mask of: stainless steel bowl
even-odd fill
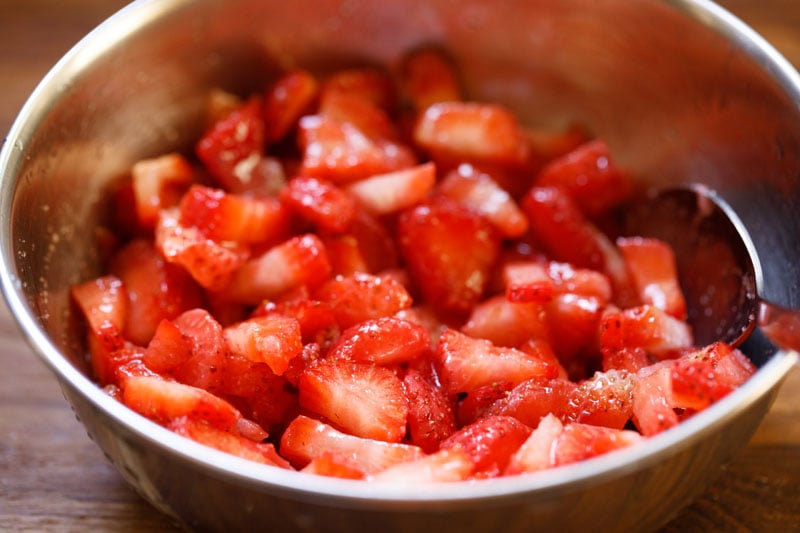
[[[763,294],[780,304],[800,304],[800,218],[795,215],[800,204],[800,77],[767,43],[729,14],[706,0],[466,0],[408,0],[392,2],[313,0],[152,0],[133,3],[91,33],[57,64],[34,92],[14,124],[0,156],[0,240],[2,289],[12,312],[35,352],[49,365],[82,423],[118,470],[146,499],[187,527],[200,530],[264,529],[334,531],[377,527],[384,531],[436,530],[491,531],[652,529],[665,522],[705,489],[756,429],[798,354],[777,351],[758,336],[744,348],[760,368],[748,383],[703,413],[623,454],[614,454],[537,475],[440,486],[380,486],[295,473],[246,462],[183,439],[117,404],[87,378],[82,356],[84,348],[69,307],[68,286],[100,272],[93,229],[107,208],[106,187],[140,158],[189,147],[198,133],[206,91],[214,85],[241,92],[260,87],[281,68],[298,65],[320,71],[361,63],[393,64],[409,47],[431,42],[445,45],[462,68],[469,91],[476,99],[504,101],[531,124],[556,127],[579,121],[607,140],[622,164],[648,183],[704,182],[719,191],[751,229],[764,269]]]

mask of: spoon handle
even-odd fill
[[[787,308],[762,300],[759,306],[758,324],[762,331],[773,344],[782,349],[791,350],[800,352],[800,310],[796,309]]]

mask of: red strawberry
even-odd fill
[[[616,243],[623,255],[640,298],[643,303],[657,307],[672,316],[680,320],[686,320],[686,304],[682,290],[679,284],[674,252],[668,244],[660,240],[637,237],[618,238]]]
[[[392,277],[388,276],[378,276],[362,273],[357,273],[351,276],[344,277],[340,276],[329,280],[313,293],[317,299],[332,306],[338,323],[344,329],[349,328],[365,321],[393,315],[399,311],[409,307],[413,301],[404,286]]]
[[[472,423],[485,415],[491,406],[497,401],[507,397],[510,391],[515,388],[514,382],[506,381],[496,382],[481,386],[465,395],[458,401],[457,408],[457,418],[459,425],[464,426]]]
[[[416,446],[399,443],[392,443],[350,435],[339,431],[324,423],[300,414],[288,425],[282,436],[279,449],[281,454],[297,467],[304,467],[315,458],[327,454],[335,461],[367,474],[372,474],[383,470],[395,464],[411,461],[424,457],[424,452]]]
[[[185,190],[195,178],[195,171],[184,157],[176,153],[171,153],[156,158],[141,160],[134,164],[131,172],[134,197],[139,224],[144,227],[154,228],[158,218],[158,212],[162,209],[175,206]]]
[[[373,214],[382,215],[393,213],[413,206],[422,201],[433,187],[436,177],[436,168],[431,162],[383,174],[375,175],[356,182],[348,186],[349,190],[366,210]]]
[[[192,341],[185,336],[174,322],[163,318],[158,326],[143,355],[142,360],[147,367],[160,374],[167,374],[190,358],[192,354]]]
[[[319,456],[312,458],[310,462],[302,468],[301,472],[312,474],[345,479],[365,479],[364,472],[352,465],[347,461],[337,460],[333,453],[326,451]]]
[[[308,111],[318,93],[319,85],[315,77],[309,72],[297,69],[285,73],[269,86],[265,92],[263,103],[264,131],[264,136],[267,143],[274,143],[284,138],[296,125],[300,117]]]
[[[327,85],[320,98],[320,102],[318,111],[319,115],[339,123],[347,123],[353,125],[362,133],[371,139],[397,140],[398,136],[395,126],[387,112],[365,96],[343,91],[339,88]]]
[[[359,244],[356,238],[349,234],[336,235],[326,236],[322,238],[331,266],[333,276],[351,276],[357,273],[370,273],[370,268],[360,249]]]
[[[552,414],[548,414],[542,418],[540,422],[527,439],[510,458],[505,471],[506,475],[513,475],[525,472],[533,472],[547,469],[555,466],[553,454],[558,439],[563,432],[564,426],[558,417]]]
[[[474,469],[474,463],[467,452],[460,447],[446,450],[441,450],[416,460],[393,465],[369,478],[371,482],[388,483],[399,485],[412,485],[416,486],[434,483],[462,481],[470,478]]]
[[[322,92],[329,94],[346,94],[371,104],[378,108],[388,111],[392,110],[395,106],[396,97],[394,83],[387,72],[374,68],[364,67],[339,70],[331,74],[322,81]]]
[[[302,407],[324,417],[343,430],[356,436],[397,443],[405,437],[408,409],[401,380],[391,370],[365,363],[330,359],[317,361],[305,369],[298,379],[299,400]]]
[[[472,391],[482,386],[497,382],[506,381],[516,384],[536,376],[556,377],[559,371],[555,366],[516,349],[498,347],[486,340],[472,338],[455,330],[447,329],[442,334],[436,349],[437,366],[445,390],[449,395]]]
[[[474,465],[474,476],[481,478],[495,477],[500,475],[504,472],[511,457],[527,439],[531,433],[531,429],[513,417],[499,416],[493,416],[480,419],[473,423],[459,430],[441,443],[441,450],[462,449],[467,453]]]
[[[665,361],[643,369],[638,373],[634,381],[633,400],[633,415],[632,420],[641,434],[645,436],[652,436],[678,424],[679,419],[674,409],[671,393],[672,386],[671,379],[671,361]]]
[[[402,84],[413,108],[420,113],[433,104],[442,102],[463,100],[463,95],[460,83],[453,64],[447,56],[440,50],[432,48],[421,48],[411,52],[404,57],[401,67]]]
[[[412,368],[407,371],[403,381],[403,385],[409,409],[407,418],[409,436],[411,443],[418,446],[428,454],[438,450],[440,442],[456,431],[456,421],[451,404],[439,387],[435,386],[419,371]]]
[[[253,316],[272,316],[291,317],[298,322],[303,342],[308,343],[314,342],[327,347],[328,342],[338,337],[339,329],[333,308],[329,304],[306,297],[283,299],[279,301],[265,301],[253,311]]]
[[[577,125],[572,125],[561,130],[551,131],[551,130],[527,128],[526,135],[532,150],[542,161],[547,162],[562,157],[590,141],[590,138],[585,129]]]
[[[276,375],[282,375],[287,369],[292,359],[300,354],[303,348],[299,322],[293,318],[273,314],[249,319],[225,328],[224,333],[228,349],[233,354],[241,356],[250,361],[256,363],[265,362]]]
[[[514,347],[520,347],[530,340],[535,339],[547,341],[549,334],[547,317],[544,306],[536,303],[516,303],[509,301],[503,294],[487,298],[475,305],[470,316],[461,328],[462,332],[472,337],[487,339],[497,346]]]
[[[212,391],[217,389],[223,376],[221,370],[224,366],[228,353],[221,324],[205,309],[194,309],[183,313],[175,318],[174,322],[182,334],[189,342],[191,346],[191,357],[173,370],[172,375],[180,382]]]
[[[572,392],[569,397],[565,415],[566,420],[619,429],[624,427],[633,414],[633,404],[634,376],[628,373],[613,370],[606,372],[598,372],[592,378],[582,381]]]
[[[356,214],[356,205],[355,200],[349,193],[326,180],[301,176],[296,176],[289,181],[287,185],[281,192],[281,198],[291,209],[305,219],[310,221],[323,231],[333,233],[341,233],[345,231]]]
[[[122,280],[113,275],[106,275],[71,287],[70,291],[72,299],[79,307],[91,331],[98,331],[109,323],[121,331],[125,324],[128,314],[128,296]]]
[[[671,316],[657,307],[646,305],[615,312],[608,312],[602,317],[600,330],[601,334],[600,340],[602,348],[618,350],[628,348],[642,348],[652,355],[661,358],[667,357],[679,350],[692,346],[693,338],[690,327],[686,323]]]
[[[384,366],[407,362],[412,360],[430,350],[430,339],[427,329],[420,325],[392,316],[368,320],[346,329],[328,351],[328,358],[339,358],[372,363]]]
[[[564,416],[565,412],[568,408],[569,399],[576,387],[574,383],[566,379],[536,377],[523,381],[485,408],[483,412],[483,416],[512,416],[532,428],[536,428],[544,417],[551,412],[560,418]]]
[[[499,242],[491,227],[483,218],[467,208],[454,202],[442,200],[420,205],[401,214],[398,225],[398,236],[401,252],[415,285],[419,287],[427,301],[440,310],[449,312],[466,313],[482,298],[492,268],[499,252]]]

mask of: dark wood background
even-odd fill
[[[0,531],[173,531],[173,526],[131,490],[86,435],[64,399],[53,377],[24,342],[4,305],[0,304]],[[777,400],[752,441],[707,492],[666,527],[664,531],[800,531],[800,368],[796,368],[785,383]],[[127,2],[116,0],[0,0],[0,132],[6,133],[28,94],[55,61],[88,31]],[[720,3],[754,27],[800,68],[800,0],[727,0]]]

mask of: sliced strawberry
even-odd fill
[[[642,436],[635,431],[603,427],[589,424],[571,423],[565,425],[562,433],[558,438],[554,455],[555,466],[570,464],[634,445],[642,441]]]
[[[661,358],[667,357],[679,350],[693,345],[693,338],[690,327],[686,323],[671,316],[657,307],[646,305],[627,309],[617,312],[609,312],[602,317],[600,331],[600,341],[603,349],[609,349],[642,348],[652,355]]]
[[[288,236],[290,221],[289,211],[285,205],[276,198],[269,196],[242,195],[227,193],[222,190],[194,184],[181,199],[180,208],[180,225],[198,228],[203,235],[218,242],[233,241],[250,244],[259,243],[273,243]]]
[[[155,247],[167,262],[182,266],[200,286],[210,290],[218,290],[226,286],[234,272],[245,263],[250,254],[249,248],[241,244],[230,242],[220,243],[208,238],[197,228],[183,226],[179,220],[180,216],[177,208],[161,210],[155,234]]]
[[[199,443],[242,458],[261,463],[282,468],[291,469],[291,465],[279,455],[271,443],[256,443],[234,432],[225,431],[203,421],[190,418],[179,418],[170,422],[167,427],[176,433]]]
[[[299,378],[298,387],[301,407],[324,417],[343,430],[356,436],[391,442],[398,442],[405,437],[408,409],[401,381],[392,370],[364,363],[331,359],[320,360],[306,368]]]
[[[431,105],[425,109],[414,129],[413,136],[417,145],[432,155],[435,160],[452,161],[485,162],[507,164],[522,164],[527,160],[529,153],[528,144],[515,116],[500,105],[468,102],[443,102]]]
[[[300,354],[303,348],[300,325],[296,319],[274,314],[249,319],[225,328],[224,333],[228,348],[231,353],[241,356],[252,362],[265,362],[276,375],[282,375],[288,367],[292,359]]]
[[[552,161],[569,153],[590,141],[590,137],[583,127],[576,125],[570,125],[563,129],[552,131],[553,130],[526,128],[526,135],[533,152],[545,162]]]
[[[143,355],[142,360],[147,367],[160,374],[167,374],[190,358],[192,354],[192,341],[184,336],[179,327],[172,320],[162,319],[158,325]]]
[[[707,407],[725,396],[733,390],[732,386],[717,378],[713,364],[707,360],[695,360],[679,358],[671,366],[671,392],[670,397],[672,405],[679,408],[699,411]]]
[[[565,415],[565,420],[619,429],[624,427],[633,414],[633,404],[634,376],[628,373],[611,370],[607,372],[598,372],[592,377],[581,382],[570,394]]]
[[[425,455],[420,448],[412,445],[388,442],[355,436],[343,433],[324,423],[300,414],[289,424],[281,438],[279,452],[295,466],[302,467],[323,454],[328,454],[335,461],[356,469],[367,474],[373,474],[395,464],[421,459]]]
[[[325,232],[342,233],[347,229],[356,214],[356,207],[355,200],[352,195],[326,180],[302,176],[296,176],[289,181],[287,185],[281,192],[281,198],[293,211]]]
[[[633,400],[633,415],[632,420],[641,434],[646,437],[654,435],[678,424],[679,419],[674,409],[671,394],[671,361],[664,361],[643,369],[638,373],[634,381]]]
[[[333,276],[351,276],[357,273],[370,273],[370,267],[363,255],[356,238],[349,234],[343,234],[339,235],[330,235],[322,238],[331,266]]]
[[[708,362],[712,365],[716,378],[728,386],[737,387],[744,383],[757,370],[749,358],[739,350],[723,342],[715,342],[699,350],[687,353],[684,357],[692,361],[701,361]]]
[[[474,462],[463,448],[455,448],[446,450],[441,450],[416,460],[394,465],[370,477],[370,482],[389,483],[399,485],[411,485],[418,486],[422,484],[463,481],[470,478],[474,470]]]
[[[252,97],[229,115],[213,125],[196,144],[195,150],[197,155],[222,188],[234,192],[240,192],[254,178],[253,173],[263,156],[265,140],[265,128],[263,114],[262,98]]]
[[[502,396],[497,399],[483,410],[482,416],[512,416],[532,428],[536,428],[544,417],[551,413],[561,418],[568,409],[569,400],[576,387],[574,383],[566,379],[535,377],[522,382]]]
[[[313,234],[305,234],[290,238],[283,242],[272,247],[262,254],[247,261],[234,273],[230,282],[225,288],[225,294],[228,299],[243,303],[256,304],[265,299],[273,298],[303,285],[316,286],[324,282],[331,275],[331,267],[323,244],[319,237]]]
[[[131,173],[134,197],[139,223],[142,227],[154,228],[158,219],[158,212],[162,209],[176,206],[185,189],[195,180],[195,171],[184,157],[176,153],[171,153],[159,157],[139,161],[133,165]]]
[[[487,411],[495,402],[508,396],[509,392],[516,387],[513,382],[507,381],[495,382],[481,386],[465,394],[461,394],[456,409],[456,418],[460,426],[464,426],[472,423],[485,415]]]
[[[499,241],[488,222],[476,213],[457,203],[441,199],[434,202],[420,205],[401,214],[398,225],[398,239],[402,254],[415,285],[419,287],[427,301],[442,311],[466,313],[482,298],[493,265],[499,253]]]
[[[415,50],[406,55],[403,59],[401,67],[402,84],[406,94],[416,112],[421,112],[433,104],[443,102],[464,100],[463,94],[459,80],[453,64],[442,50],[427,47]]]
[[[512,238],[522,236],[528,229],[528,220],[520,208],[507,191],[499,186],[490,175],[469,164],[461,164],[454,170],[449,172],[437,186],[436,192],[465,205],[484,216],[499,232],[504,238]]]
[[[506,475],[513,475],[525,472],[534,472],[554,467],[553,453],[558,439],[564,430],[564,425],[558,417],[552,414],[546,414],[526,440],[510,458],[505,471]]]
[[[352,193],[363,207],[372,214],[383,215],[400,211],[413,206],[422,201],[433,187],[436,177],[436,169],[433,163],[430,162],[384,174],[375,175],[356,182],[348,186],[348,191]]]
[[[409,438],[411,443],[418,446],[427,453],[435,452],[439,447],[440,443],[456,431],[456,421],[452,406],[440,387],[435,386],[419,371],[412,368],[407,371],[403,379],[403,385],[409,409],[407,418]]]
[[[164,260],[151,241],[143,239],[135,239],[123,246],[110,260],[109,271],[120,278],[128,294],[127,315],[123,330],[126,339],[144,347],[150,341],[160,321],[164,319],[170,320],[187,310],[204,305],[204,297],[201,289],[185,270]]]
[[[603,140],[594,140],[580,146],[561,157],[551,162],[543,168],[536,180],[537,186],[556,186],[565,188],[584,214],[590,217],[598,217],[630,199],[634,189],[632,180],[619,170],[613,162],[609,148]]]
[[[360,254],[367,268],[366,272],[376,274],[398,266],[398,251],[393,237],[380,219],[363,209],[359,209],[347,229],[347,235],[355,239]]]
[[[430,350],[430,338],[426,328],[415,323],[403,320],[394,316],[389,316],[365,321],[346,329],[328,351],[327,357],[347,359],[355,361],[370,362],[378,365],[387,366],[410,361]]]
[[[224,366],[228,353],[221,324],[205,309],[194,309],[185,312],[175,318],[174,323],[191,345],[191,357],[183,363],[173,369],[172,375],[180,382],[212,391],[216,390],[220,385],[222,375],[220,371]]]
[[[638,292],[640,300],[645,304],[652,305],[666,312],[670,315],[680,320],[686,320],[686,303],[678,279],[677,269],[674,252],[666,242],[655,239],[635,237],[617,239],[616,243],[622,254],[631,273],[631,277]]]
[[[265,92],[263,103],[264,129],[264,136],[267,143],[274,143],[284,138],[296,125],[300,117],[308,111],[317,96],[319,89],[319,85],[315,77],[308,71],[297,69],[284,73],[269,86]]]
[[[520,347],[532,339],[539,339],[548,340],[549,333],[547,317],[544,306],[536,303],[516,303],[509,301],[503,294],[489,297],[476,304],[467,320],[461,328],[462,332],[472,337],[487,339],[497,346],[514,347]]]
[[[298,322],[303,342],[307,343],[314,342],[326,347],[330,341],[335,340],[339,335],[339,329],[336,319],[336,315],[331,305],[308,297],[301,297],[296,299],[284,299],[280,301],[265,301],[253,311],[253,316],[272,316],[291,317]]]
[[[323,80],[321,92],[328,94],[337,93],[346,94],[370,103],[378,108],[388,111],[394,109],[396,99],[394,82],[387,72],[374,68],[364,67],[339,70],[331,74]]]
[[[371,139],[397,140],[398,132],[388,113],[365,95],[343,91],[339,88],[327,85],[320,98],[318,113],[327,119],[340,123],[347,123],[353,125],[362,133]]]
[[[653,363],[653,361],[644,349],[639,347],[633,347],[629,348],[602,348],[602,367],[603,371],[616,370],[626,371],[634,374],[643,368]]]
[[[312,458],[310,462],[302,468],[302,472],[312,474],[338,478],[347,479],[365,479],[365,473],[359,469],[351,465],[349,461],[342,461],[335,458],[333,453],[325,451],[320,456]]]
[[[202,389],[158,377],[144,376],[130,376],[122,382],[123,400],[125,405],[144,416],[162,424],[166,424],[173,420],[183,417],[189,417],[205,421],[217,428],[228,431],[233,428],[241,415],[231,404]]]
[[[599,352],[599,331],[604,309],[601,304],[596,298],[580,296],[575,294],[567,293],[557,295],[546,306],[546,311],[548,323],[548,333],[547,337],[553,350],[562,361],[567,362],[582,354],[593,354]],[[579,375],[585,375],[582,371]]]
[[[474,465],[474,477],[483,478],[495,477],[500,475],[504,472],[511,457],[527,439],[531,433],[531,429],[513,417],[499,416],[493,416],[480,419],[473,423],[464,427],[442,442],[440,449],[445,450],[462,449],[467,453]]]
[[[395,279],[389,276],[376,276],[364,273],[358,273],[345,277],[339,276],[324,283],[314,294],[317,299],[332,306],[339,325],[344,329],[351,327],[368,320],[390,316],[411,305],[412,299],[403,285]]]
[[[129,300],[122,280],[116,276],[108,274],[71,287],[70,292],[72,299],[78,306],[90,329],[97,331],[101,329],[107,324],[111,324],[119,330],[123,328],[127,320]]]
[[[536,376],[555,377],[559,370],[552,365],[516,349],[497,347],[487,340],[472,338],[455,330],[447,329],[442,334],[436,349],[437,366],[445,390],[449,395],[472,391],[482,386],[496,382],[507,381],[516,384]]]

